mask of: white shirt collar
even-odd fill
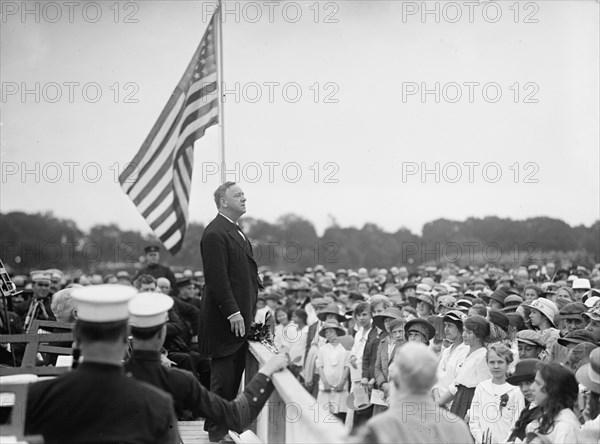
[[[233,224],[236,225],[238,225],[230,219],[230,218],[223,214],[224,213],[219,212],[218,214],[219,214],[225,218]]]

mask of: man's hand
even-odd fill
[[[243,337],[245,334],[245,327],[244,320],[241,314],[237,314],[233,315],[229,320],[231,326],[231,330],[236,336]]]
[[[177,363],[176,363],[168,358],[168,357],[162,354],[160,354],[160,357],[161,365],[168,368],[174,365],[177,366]]]
[[[274,356],[268,361],[263,365],[259,372],[265,375],[270,377],[274,373],[282,370],[286,368],[289,364],[289,355],[286,353],[282,354],[278,354]]]

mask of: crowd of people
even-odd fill
[[[466,428],[448,429],[449,436],[463,436],[464,429],[475,443],[533,442],[568,443],[598,442],[600,435],[600,267],[590,270],[582,266],[560,269],[553,262],[505,270],[488,266],[459,268],[451,264],[418,267],[410,274],[406,267],[328,271],[322,264],[297,273],[279,273],[264,269],[253,322],[270,325],[275,347],[289,356],[288,368],[321,405],[346,423],[349,432],[368,442],[383,442],[394,427],[387,429],[383,420],[398,421],[390,412],[406,408],[406,399],[418,399],[464,421]],[[132,277],[126,271],[104,276],[98,274],[71,279],[59,270],[33,271],[30,276],[12,276],[22,294],[10,300],[8,310],[0,310],[2,333],[29,331],[33,319],[48,319],[71,324],[78,319],[78,303],[72,292],[102,284],[119,284],[132,287],[140,293],[162,293],[171,300],[164,319],[165,333],[154,353],[163,366],[188,370],[205,389],[210,387],[210,359],[199,354],[197,343],[204,277],[201,271],[186,270],[177,274],[159,263],[158,247],[146,248],[146,261]],[[1,365],[18,365],[22,350],[4,345],[0,349]],[[191,419],[202,414],[198,409],[177,408],[178,419]],[[39,365],[51,364],[44,355],[39,355]],[[128,357],[141,355],[130,345]],[[418,387],[417,391],[406,392],[406,387]],[[137,342],[149,339],[143,333]]]
[[[600,271],[579,266],[568,270],[557,269],[552,262],[540,267],[534,264],[510,270],[489,268],[478,270],[429,266],[409,274],[406,268],[345,270],[329,271],[320,266],[294,274],[265,274],[266,290],[260,297],[255,322],[273,319],[276,347],[287,349],[294,364],[293,372],[318,401],[358,433],[359,427],[390,408],[394,383],[393,372],[405,343],[423,343],[436,357],[436,374],[428,395],[434,403],[461,418],[468,424],[471,437],[476,443],[533,442],[571,443],[580,442],[597,442],[600,435],[597,379],[600,354]]]

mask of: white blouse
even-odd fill
[[[482,347],[465,357],[464,361],[459,364],[456,377],[453,385],[450,386],[449,390],[454,396],[458,390],[458,385],[462,385],[468,388],[474,388],[481,382],[492,377],[486,361],[487,348]]]

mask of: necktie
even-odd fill
[[[246,241],[246,238],[239,226],[236,225],[236,227],[238,231],[238,232],[244,241]]]

